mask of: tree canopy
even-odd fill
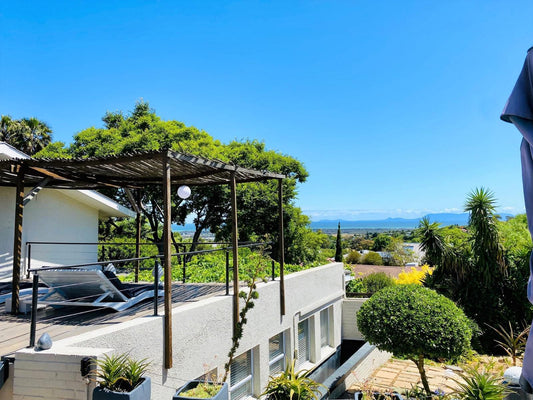
[[[50,127],[45,123],[33,117],[16,120],[7,115],[2,115],[0,119],[0,141],[4,141],[21,151],[31,156],[38,152],[51,143],[52,139],[51,135],[52,131]]]
[[[305,182],[308,173],[301,162],[292,157],[266,148],[265,143],[255,140],[233,141],[225,145],[204,131],[175,120],[163,121],[145,101],[139,101],[131,113],[115,112],[106,112],[102,119],[104,127],[90,127],[76,134],[72,143],[68,146],[58,142],[52,143],[38,153],[36,157],[86,157],[116,155],[140,151],[170,149],[235,164],[243,167],[285,174],[288,178],[283,180],[284,217],[287,249],[286,254],[287,262],[305,262],[310,260],[316,251],[303,248],[298,242],[321,242],[308,226],[310,221],[293,203],[297,195],[297,184]],[[218,240],[225,240],[230,238],[230,227],[227,223],[229,208],[229,188],[225,186],[195,187],[190,198],[182,201],[174,192],[172,198],[172,223],[184,224],[187,215],[194,215],[195,232],[193,242],[197,242],[202,232],[209,230],[213,232]],[[238,185],[237,195],[240,241],[268,238],[275,239],[278,230],[277,181],[249,183]],[[149,239],[160,243],[162,218],[160,207],[162,196],[160,187],[147,187],[142,193],[143,216],[149,225]],[[128,206],[127,198],[119,191],[112,190],[105,193]],[[278,249],[274,244],[273,255],[277,257]]]

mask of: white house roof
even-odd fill
[[[97,209],[101,218],[110,217],[135,217],[135,212],[123,206],[98,192],[91,190],[60,190],[61,193],[81,203],[93,208]],[[29,159],[30,157],[7,143],[0,141],[0,160],[7,160],[15,158],[22,159]]]

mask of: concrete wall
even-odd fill
[[[26,267],[26,241],[80,242],[98,242],[98,209],[87,206],[77,201],[57,190],[44,189],[24,207],[23,230],[22,265]],[[97,260],[97,253],[96,246],[34,245],[32,249],[32,268],[44,265],[64,265],[78,263],[89,263]],[[14,209],[15,189],[2,187],[0,191],[0,279],[11,279],[12,269],[13,238],[14,224]],[[29,188],[25,190],[26,194]]]
[[[361,306],[368,298],[345,298],[342,304],[342,338],[349,340],[364,340],[364,338],[358,329],[357,324],[356,315],[359,310]]]
[[[175,391],[186,382],[214,369],[221,375],[231,344],[232,322],[232,296],[218,296],[199,302],[181,306],[173,309],[173,368],[167,371],[163,367],[163,319],[159,317],[147,317],[112,326],[55,343],[52,350],[70,347],[71,354],[76,354],[76,347],[96,349],[111,348],[121,352],[128,352],[136,358],[149,358],[152,362],[149,373],[152,380],[152,399],[171,398]],[[332,264],[288,275],[285,280],[286,294],[286,316],[279,316],[279,281],[258,284],[259,298],[250,313],[237,355],[251,349],[254,357],[254,394],[258,397],[266,384],[269,374],[268,360],[269,356],[268,342],[269,338],[283,331],[288,331],[286,353],[292,356],[296,339],[298,322],[311,317],[311,326],[315,326],[315,338],[312,342],[312,361],[303,367],[314,367],[334,352],[341,341],[341,325],[342,299],[344,294],[342,262]],[[330,347],[321,350],[319,337],[320,311],[330,306]],[[40,353],[32,353],[33,357],[40,358]],[[15,381],[16,387],[23,382]]]

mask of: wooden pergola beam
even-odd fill
[[[163,159],[163,184],[164,206],[164,226],[163,230],[164,244],[163,242],[164,250],[163,268],[164,270],[164,308],[165,312],[164,317],[164,365],[166,369],[171,369],[173,365],[172,352],[172,306],[171,302],[172,296],[172,289],[171,282],[172,278],[171,263],[171,169],[168,156],[164,154]]]
[[[285,315],[285,298],[284,275],[284,226],[283,211],[284,213],[283,204],[283,180],[278,178],[278,202],[279,224],[279,251],[280,273],[280,313],[282,316]]]
[[[236,186],[235,174],[232,173],[230,183],[231,210],[232,236],[233,266],[233,332],[235,333],[236,326],[239,321],[239,294],[240,290],[238,260],[238,230],[237,209]]]
[[[15,197],[15,208],[14,231],[13,259],[12,284],[12,298],[11,313],[14,315],[18,314],[19,310],[19,291],[21,267],[22,237],[24,201],[24,177],[26,168],[24,166],[18,165],[16,190]]]

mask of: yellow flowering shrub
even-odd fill
[[[419,271],[416,267],[411,267],[411,271],[406,271],[404,268],[399,274],[398,278],[395,280],[397,284],[417,284],[421,285],[422,280],[426,274],[432,275],[434,268],[431,268],[427,265],[423,265]]]

